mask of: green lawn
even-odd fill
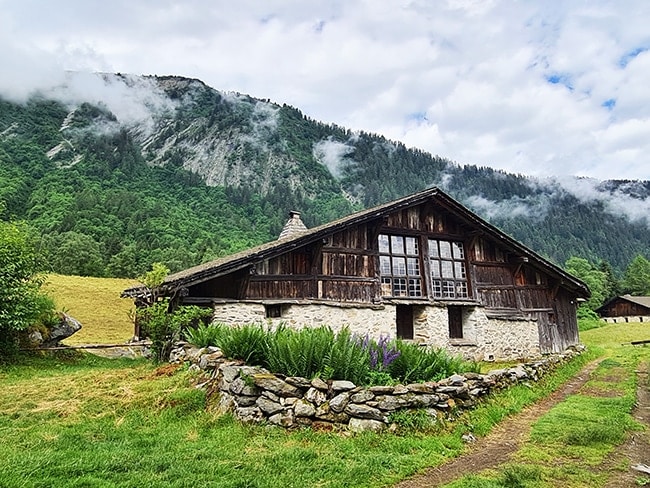
[[[351,435],[345,432],[284,431],[278,428],[241,425],[228,416],[220,418],[205,410],[205,394],[194,386],[195,376],[183,368],[174,372],[143,361],[111,360],[85,355],[80,359],[32,359],[19,366],[0,368],[0,487],[260,487],[384,487],[462,451],[464,445],[459,436],[469,431],[483,435],[501,418],[540,398],[577,371],[588,358],[588,354],[533,387],[520,386],[477,409],[452,426],[440,426],[437,431],[425,433]],[[599,346],[611,358],[609,367],[621,372],[620,385],[610,387],[621,393],[620,399],[599,405],[597,401],[568,404],[535,428],[539,449],[522,451],[512,471],[537,481],[530,486],[592,486],[575,484],[566,472],[547,471],[547,458],[556,454],[569,462],[576,457],[569,470],[589,470],[589,463],[598,461],[608,449],[590,450],[593,438],[612,447],[629,426],[629,396],[634,384],[628,372],[642,358],[647,358],[649,349],[617,345],[619,335],[630,338],[650,335],[650,328],[645,324],[630,333],[620,324],[584,333],[585,341]],[[558,443],[556,438],[547,434],[577,415],[605,415],[604,419],[621,425],[612,432],[576,432]],[[594,379],[594,388],[611,388],[606,384],[611,372],[604,369]],[[570,484],[552,485],[558,480],[568,480]],[[504,473],[495,473],[494,479],[500,480]],[[487,486],[529,486],[496,484]],[[458,486],[482,486],[473,483]]]
[[[635,340],[650,339],[650,323],[627,323],[609,325],[581,333],[582,340],[601,355],[600,364],[580,392],[557,405],[533,425],[529,440],[507,465],[480,475],[468,476],[449,484],[447,488],[533,487],[537,488],[572,487],[596,488],[606,486],[607,481],[620,472],[628,472],[629,460],[623,459],[621,465],[612,464],[611,457],[616,447],[625,441],[631,431],[643,429],[630,415],[636,400],[637,377],[635,372],[641,362],[650,363],[650,346],[633,346],[625,343]],[[650,485],[650,477],[639,474],[636,482],[640,486]]]

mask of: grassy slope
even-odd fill
[[[142,361],[114,361],[88,356],[81,360],[34,359],[20,366],[0,368],[0,487],[152,486],[169,487],[204,486],[242,488],[310,486],[333,487],[355,486],[385,487],[463,450],[462,433],[486,434],[496,421],[539,398],[580,367],[578,363],[530,389],[522,386],[471,412],[451,430],[441,429],[432,434],[347,435],[309,431],[292,432],[240,425],[229,417],[218,417],[205,410],[205,393],[193,387],[194,376],[184,369],[173,374]],[[583,340],[609,358],[605,369],[594,378],[593,388],[620,391],[622,402],[605,399],[605,404],[577,398],[555,411],[535,428],[536,442],[521,452],[514,465],[490,477],[466,480],[455,486],[602,486],[603,476],[592,475],[593,468],[620,439],[620,432],[601,431],[600,426],[614,423],[629,429],[628,414],[633,387],[632,372],[638,361],[650,358],[650,348],[621,346],[621,342],[650,338],[650,324],[616,324],[583,333]],[[118,298],[121,290],[129,285],[130,281],[52,276],[48,285],[63,307],[86,322],[86,335],[75,339],[79,342],[119,341],[130,336],[131,326],[126,313],[132,304]],[[583,425],[585,416],[594,414],[593,431],[568,431],[567,425]],[[557,432],[564,432],[569,446],[558,444]],[[516,484],[501,483],[510,476]],[[590,443],[596,435],[595,449]]]
[[[70,345],[97,343],[122,343],[133,337],[133,323],[129,316],[130,311],[134,308],[132,300],[120,298],[120,293],[125,289],[135,284],[135,280],[123,279],[68,276],[53,274],[47,277],[45,289],[55,300],[58,309],[65,311],[82,323],[82,329],[64,342]]]

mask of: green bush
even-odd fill
[[[184,333],[185,340],[191,344],[201,348],[202,347],[217,346],[219,336],[222,327],[221,324],[204,324],[203,323],[195,327],[187,329]]]
[[[0,221],[0,362],[8,362],[17,356],[20,336],[30,327],[50,324],[54,315],[54,302],[41,291],[43,276],[39,274],[44,266],[41,256],[35,246],[36,237],[24,223]],[[0,202],[0,215],[3,209],[2,202]]]
[[[301,376],[309,378],[319,376],[328,378],[331,374],[332,369],[328,362],[333,347],[337,342],[334,332],[329,327],[307,328],[297,331],[281,325],[275,331],[269,331],[263,361],[266,367],[271,371],[293,376]]]
[[[152,350],[157,361],[161,362],[169,360],[170,353],[174,342],[179,340],[183,331],[191,327],[196,327],[210,318],[212,314],[211,310],[195,306],[183,306],[170,313],[168,300],[163,300],[148,307],[136,310],[136,318],[140,326],[141,335],[152,340]]]
[[[400,354],[389,366],[388,370],[392,378],[404,383],[412,383],[428,381],[435,381],[450,376],[455,373],[460,373],[469,371],[480,372],[480,366],[476,363],[464,361],[461,357],[450,355],[445,349],[437,348],[424,348],[416,344],[403,341],[398,339],[394,342]]]
[[[234,359],[240,359],[250,364],[263,365],[265,357],[265,350],[267,338],[267,332],[261,324],[251,324],[238,327],[223,325],[218,325],[217,342],[216,346],[220,347],[225,356]]]
[[[583,304],[578,307],[577,311],[578,327],[580,331],[584,331],[603,326],[605,324],[595,312],[585,304]]]

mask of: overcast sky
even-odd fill
[[[137,74],[180,75],[199,79],[218,90],[235,91],[295,106],[314,119],[380,134],[464,164],[475,164],[533,176],[573,175],[607,179],[650,179],[650,1],[578,1],[420,0],[412,1],[368,0],[313,1],[305,0],[113,0],[0,0],[0,93],[13,98],[60,81],[63,70],[119,72]]]

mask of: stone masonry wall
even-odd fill
[[[392,427],[391,414],[403,410],[423,409],[434,421],[441,416],[447,419],[452,411],[473,407],[488,394],[521,382],[538,380],[542,375],[579,354],[576,349],[538,361],[518,365],[512,368],[495,370],[485,374],[468,373],[454,375],[442,381],[403,385],[360,387],[348,381],[329,381],[276,375],[260,367],[243,365],[241,362],[226,360],[218,348],[195,348],[185,343],[172,352],[172,362],[190,362],[191,368],[204,370],[209,373],[211,379],[202,385],[208,390],[210,404],[222,413],[230,412],[243,422],[267,423],[288,428],[303,426],[326,427],[341,426],[353,431],[373,430],[379,431]]]
[[[540,357],[538,324],[535,320],[499,320],[487,318],[483,307],[463,307],[463,339],[453,339],[449,338],[449,324],[447,306],[414,305],[414,336],[413,341],[419,344],[447,349],[453,354],[472,360],[519,360],[523,358]],[[328,326],[337,332],[346,325],[354,333],[362,336],[369,335],[377,340],[382,336],[396,337],[396,306],[392,304],[377,306],[359,306],[338,303],[282,304],[282,317],[267,319],[263,303],[239,302],[216,305],[212,320],[228,324],[267,323],[273,326],[282,323],[295,328]]]

